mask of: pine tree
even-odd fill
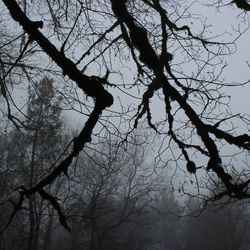
[[[61,112],[60,105],[60,98],[56,97],[53,87],[53,80],[44,77],[34,89],[29,89],[29,102],[27,114],[28,120],[27,119],[26,146],[28,151],[29,165],[28,163],[29,173],[29,179],[27,185],[30,189],[42,176],[44,176],[52,164],[54,154],[59,151],[61,134],[61,127],[62,123],[60,119]],[[41,224],[41,213],[43,209],[43,200],[36,197],[31,197],[29,200],[29,221],[30,227],[28,245],[28,250],[35,250],[37,249]],[[50,225],[51,221],[47,224]]]

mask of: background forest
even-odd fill
[[[24,201],[18,213],[10,224],[16,192],[22,184],[29,188],[43,177],[53,166],[57,154],[65,154],[63,146],[71,136],[62,121],[61,110],[62,100],[55,95],[52,79],[43,78],[36,91],[29,89],[29,100],[25,129],[21,133],[16,129],[1,134],[0,157],[1,162],[0,185],[0,210],[1,250],[33,250],[66,249],[75,250],[88,249],[92,250],[117,249],[164,249],[169,250],[180,249],[203,249],[238,250],[249,249],[250,243],[249,205],[245,202],[229,203],[223,200],[218,204],[213,204],[203,209],[204,201],[189,196],[188,202],[178,202],[169,183],[170,176],[163,172],[159,175],[152,174],[145,153],[145,147],[142,147],[142,137],[136,134],[133,135],[134,144],[128,150],[124,150],[113,136],[108,136],[97,144],[94,149],[87,148],[79,156],[71,171],[46,188],[46,192],[52,193],[60,203],[67,218],[67,224],[70,228],[70,233],[62,227],[57,211],[45,198],[34,196]],[[215,186],[208,195],[212,197]],[[146,154],[151,154],[149,149]]]

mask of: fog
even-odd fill
[[[190,4],[183,0],[161,1],[153,0],[131,1],[78,1],[59,0],[51,1],[12,1],[2,0],[0,4],[0,86],[0,250],[149,250],[246,250],[250,248],[249,199],[249,151],[250,147],[249,124],[249,42],[250,38],[249,14],[228,1],[195,1]]]

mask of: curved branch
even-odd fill
[[[95,102],[94,108],[81,132],[74,140],[74,145],[71,154],[65,159],[49,174],[31,189],[22,188],[20,201],[20,205],[16,207],[11,216],[10,221],[15,214],[17,210],[21,206],[24,196],[28,197],[37,192],[45,199],[47,199],[56,210],[59,216],[61,224],[67,229],[69,229],[64,216],[56,199],[52,196],[44,191],[43,188],[53,182],[61,173],[67,174],[67,170],[73,159],[83,148],[86,143],[90,141],[93,129],[97,123],[102,112],[105,108],[111,106],[113,103],[113,97],[109,92],[105,90],[101,80],[94,77],[90,77],[81,73],[73,62],[66,57],[63,52],[58,51],[54,45],[38,30],[37,22],[34,22],[29,19],[21,9],[15,0],[2,0],[8,9],[13,19],[19,23],[30,36],[30,38],[38,43],[43,50],[43,51],[47,53],[49,57],[53,59],[56,64],[62,69],[64,74],[69,76],[69,78],[76,82],[79,88],[82,89],[85,94],[94,98]]]
[[[237,7],[244,10],[245,11],[250,11],[250,5],[247,0],[233,0],[232,3],[235,3]]]

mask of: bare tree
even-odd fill
[[[145,117],[148,125],[156,135],[162,135],[162,149],[159,160],[163,158],[162,153],[166,151],[172,153],[171,160],[180,168],[191,174],[204,173],[211,179],[218,177],[224,184],[224,189],[215,197],[219,198],[225,195],[241,199],[249,197],[248,187],[250,180],[245,167],[238,166],[238,173],[245,173],[237,180],[231,175],[234,170],[223,157],[221,145],[229,145],[234,147],[234,152],[248,151],[250,146],[250,137],[247,133],[239,134],[233,123],[240,121],[246,128],[249,122],[243,115],[226,112],[229,106],[223,93],[223,87],[241,86],[248,82],[233,83],[225,81],[223,72],[226,66],[223,58],[232,52],[237,44],[237,40],[244,32],[239,28],[232,41],[225,41],[218,36],[208,36],[209,27],[200,19],[203,28],[194,31],[189,24],[196,20],[185,3],[177,1],[141,0],[80,1],[82,0],[28,1],[3,0],[4,7],[3,11],[5,24],[19,31],[9,42],[19,43],[20,51],[10,65],[4,59],[1,67],[5,69],[1,75],[1,88],[6,100],[11,100],[12,96],[8,91],[18,69],[22,71],[22,77],[31,84],[37,73],[52,72],[63,84],[57,88],[65,98],[65,103],[75,110],[75,100],[80,106],[79,112],[85,114],[85,124],[78,136],[73,139],[71,153],[59,162],[48,174],[32,187],[21,187],[20,198],[15,211],[20,207],[25,197],[29,198],[36,193],[50,202],[59,215],[61,223],[68,228],[59,203],[44,190],[62,174],[66,175],[73,161],[90,141],[105,134],[104,132],[115,133],[127,143],[131,131],[137,128],[140,121]],[[248,1],[235,1],[231,2],[243,10],[248,10]],[[78,90],[72,98],[75,86],[92,100],[80,98]],[[158,118],[152,107],[154,102],[164,114]],[[117,92],[121,102],[120,108],[112,107]],[[134,102],[136,106],[127,106],[122,93],[131,98],[128,104]],[[130,68],[133,78],[126,72],[126,68]],[[23,125],[18,121],[14,120],[17,126]],[[198,163],[197,158],[202,159],[202,164]],[[43,58],[38,63],[36,58]],[[232,126],[227,126],[228,120]]]
[[[145,162],[144,149],[140,146],[138,136],[134,135],[134,144],[125,151],[123,147],[118,147],[118,142],[111,138],[106,139],[101,141],[95,152],[88,149],[78,159],[77,166],[79,169],[72,179],[71,191],[72,193],[71,203],[69,207],[72,220],[72,237],[70,249],[81,249],[84,247],[91,250],[98,249],[122,249],[126,248],[126,229],[140,221],[142,225],[140,214],[150,207],[152,193],[157,191],[161,187],[156,179],[153,180],[153,176],[149,176],[148,167]]]

